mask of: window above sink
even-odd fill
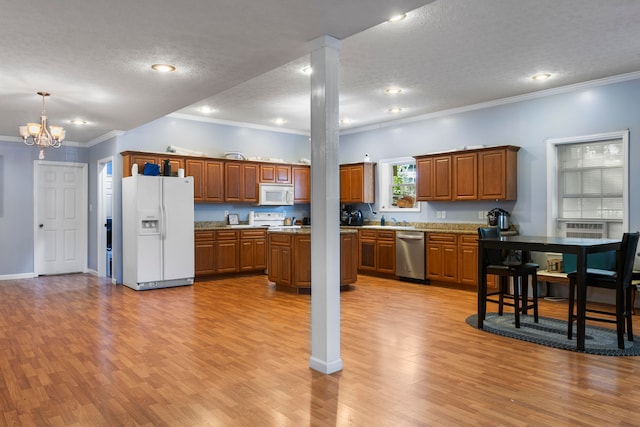
[[[416,201],[416,162],[414,157],[402,157],[400,158],[383,159],[378,161],[378,177],[380,197],[379,208],[380,212],[420,212],[420,202]]]

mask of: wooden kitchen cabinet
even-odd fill
[[[440,201],[451,200],[455,201],[478,200],[517,200],[517,152],[520,147],[512,146],[498,146],[494,147],[459,151],[449,154],[432,154],[415,157],[417,174],[416,183],[416,193],[418,201]]]
[[[311,188],[310,190],[311,183],[310,166],[292,166],[292,180],[294,188],[294,204],[309,204],[311,201]]]
[[[426,262],[427,268],[427,279],[440,282],[457,282],[458,278],[458,248],[457,235],[449,233],[427,233],[427,244],[426,242],[427,256]]]
[[[340,202],[348,204],[355,203],[375,203],[375,163],[366,162],[362,163],[340,165]]]
[[[416,157],[416,169],[417,173],[416,186],[416,197],[418,201],[439,201],[451,199],[452,177],[452,157],[449,155],[431,155],[429,156],[422,156]]]
[[[286,286],[291,286],[292,282],[292,244],[291,246],[292,235],[270,233],[268,237],[268,280],[272,282]]]
[[[395,258],[396,254],[395,245],[395,231],[385,231],[379,230],[378,233],[376,245],[376,258],[377,264],[376,271],[380,273],[395,274]]]
[[[245,202],[258,203],[258,181],[259,165],[255,163],[236,161],[226,161],[224,164],[224,200],[227,202]]]
[[[298,293],[311,293],[311,233],[289,233],[269,232],[268,237],[268,279],[276,284],[276,289],[291,290]],[[340,232],[340,286],[341,290],[347,289],[349,285],[357,280],[357,233]]]
[[[520,147],[512,146],[504,146],[478,152],[478,198],[481,200],[517,200],[517,153]]]
[[[340,238],[341,241],[340,246],[340,255],[341,259],[340,268],[340,284],[355,283],[357,280],[357,271],[358,237],[356,233],[349,233],[347,234],[341,233]]]
[[[267,240],[267,231],[263,229],[256,229],[252,230],[240,230],[239,269],[240,272],[248,271],[265,270],[267,267],[267,254],[266,250]]]
[[[204,197],[204,201],[209,202],[224,202],[224,161],[216,161],[208,160],[204,162],[205,179],[203,189]]]
[[[293,284],[299,288],[311,288],[311,235],[306,233],[304,234],[300,234],[293,237],[293,248],[292,255],[294,258],[292,265],[293,275]]]
[[[475,152],[466,152],[452,155],[453,177],[452,200],[478,200],[478,166],[478,154]]]
[[[239,271],[239,250],[238,231],[228,231],[215,231],[216,239],[214,243],[215,251],[215,273],[230,273]]]
[[[358,231],[359,248],[358,255],[358,269],[362,271],[376,271],[376,254],[377,232],[378,231],[369,229],[365,230],[362,229]]]
[[[268,164],[267,163],[259,165],[260,175],[259,182],[262,183],[290,184],[292,183],[292,168],[290,165],[280,164]]]
[[[134,164],[138,165],[138,172],[141,176],[144,171],[144,167],[145,163],[159,164],[160,168],[160,175],[164,175],[164,160],[170,160],[171,174],[173,176],[177,176],[177,172],[179,168],[185,168],[185,159],[181,156],[173,154],[152,153],[140,152],[126,151],[121,153],[122,157],[123,173],[123,177],[131,176],[131,169]]]
[[[194,239],[195,249],[194,253],[195,257],[195,261],[194,270],[195,276],[200,276],[211,275],[215,273],[215,251],[214,242],[215,240],[214,231],[195,231],[195,237]]]
[[[199,159],[186,159],[185,164],[185,175],[194,177],[194,202],[224,202],[223,174],[224,162]]]
[[[365,271],[395,275],[395,232],[387,230],[361,229],[358,233],[358,243],[359,247],[358,254],[358,270],[365,272]]]
[[[460,235],[458,239],[458,282],[464,284],[476,286],[478,282],[477,278],[478,266],[478,252],[477,235]]]
[[[185,176],[189,176],[193,177],[194,187],[194,202],[201,202],[205,200],[204,194],[206,190],[204,188],[206,184],[205,177],[205,171],[204,160],[196,159],[187,159],[185,162]]]

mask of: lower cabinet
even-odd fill
[[[458,250],[457,235],[450,233],[427,233],[427,240],[426,244],[427,252],[426,258],[427,270],[427,279],[442,282],[450,282],[454,283],[458,282]]]
[[[240,272],[261,271],[266,270],[266,230],[262,229],[254,230],[229,230],[195,231],[195,277],[219,274]]]
[[[458,279],[459,283],[476,286],[478,282],[477,278],[478,268],[478,253],[477,236],[473,235],[460,235],[458,241],[459,245],[458,250]]]
[[[473,286],[478,286],[478,255],[477,234],[470,234],[427,233],[427,278],[434,281],[456,283]],[[497,288],[497,278],[490,274],[487,278],[487,286],[489,290]]]
[[[238,235],[237,231],[216,231],[216,241],[214,242],[215,252],[215,257],[216,273],[230,273],[239,271],[239,264],[238,260],[239,248]]]
[[[267,234],[266,230],[242,230],[240,233],[239,271],[248,271],[265,270],[267,267],[266,238]]]
[[[288,286],[292,286],[292,235],[280,234],[275,234],[271,233],[268,238],[268,280],[277,284]]]
[[[215,231],[196,231],[194,241],[195,245],[195,249],[194,253],[195,257],[195,276],[203,276],[215,274],[215,250],[214,246],[215,236]]]
[[[372,272],[395,275],[395,232],[387,230],[365,229],[358,230],[358,243],[359,247],[358,254],[358,270],[362,272]]]
[[[298,293],[311,293],[311,233],[283,233],[271,232],[268,236],[268,280],[275,283],[277,289],[291,290]],[[357,280],[357,233],[341,233],[340,238],[340,289],[345,289]]]

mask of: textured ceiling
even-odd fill
[[[309,77],[298,72],[308,61],[307,42],[326,33],[342,39],[340,117],[354,120],[342,129],[351,129],[597,79],[640,72],[640,0],[538,0],[534,2],[499,0],[386,1],[382,0],[246,0],[224,1],[114,0],[107,2],[24,0],[3,5],[0,21],[3,57],[0,67],[0,136],[17,137],[17,125],[39,118],[40,100],[34,93],[43,89],[53,94],[46,102],[50,123],[66,126],[68,141],[83,143],[99,140],[112,131],[127,130],[171,113],[209,119],[276,127],[271,121],[278,116],[288,121],[281,129],[309,133]],[[176,73],[161,75],[151,72],[149,64],[166,61],[179,66]],[[400,23],[383,22],[391,13],[415,9]],[[534,82],[529,76],[542,70],[554,76],[545,82]],[[390,96],[383,92],[388,85],[404,88],[402,94]],[[79,128],[67,122],[76,116],[90,122]],[[206,104],[218,111],[205,116],[196,109]],[[393,105],[404,108],[398,115],[387,113]]]
[[[507,0],[439,0],[414,11],[399,23],[385,23],[343,40],[341,54],[340,118],[353,120],[352,124],[340,126],[345,130],[481,103],[577,83],[640,71],[640,1],[616,0],[538,0],[534,2]],[[298,71],[310,61],[307,55],[295,61],[184,109],[178,113],[270,126],[274,118],[281,117],[289,120],[282,128],[309,133],[309,78]],[[537,72],[550,72],[554,77],[544,82],[536,82],[530,77]],[[390,96],[383,91],[391,85],[405,89],[401,94]],[[204,104],[218,109],[216,113],[205,115],[196,110]],[[396,106],[404,108],[400,114],[390,114],[387,109]]]
[[[53,94],[47,101],[48,122],[65,126],[68,141],[87,142],[115,130],[128,130],[189,105],[207,96],[215,95],[305,54],[308,42],[325,34],[342,39],[378,24],[393,14],[413,9],[429,0],[232,0],[134,0],[87,1],[83,0],[22,0],[3,3],[0,15],[0,38],[2,42],[2,59],[0,65],[0,135],[17,136],[17,125],[38,119],[41,101],[34,93],[44,90]],[[162,75],[150,71],[150,65],[159,62],[176,64],[178,71]],[[67,122],[76,117],[87,120],[90,124],[81,128]]]

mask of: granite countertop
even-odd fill
[[[348,231],[356,232],[361,229],[371,229],[397,231],[408,230],[413,230],[431,233],[477,234],[478,227],[487,227],[486,223],[427,223],[421,222],[411,223],[406,223],[406,225],[388,225],[382,226],[378,223],[372,222],[363,226],[340,226],[341,232]],[[241,224],[232,226],[223,221],[199,221],[194,223],[194,231],[222,230],[239,230],[252,228],[269,230],[269,227],[258,227],[245,224]],[[278,230],[272,230],[269,232],[294,233],[310,233],[310,226],[305,226],[302,228],[286,228]],[[502,231],[501,235],[518,235],[518,225],[511,224],[509,231]]]
[[[362,229],[367,229],[390,230],[397,231],[410,230],[421,231],[431,233],[475,234],[477,234],[477,229],[481,227],[487,227],[487,223],[426,223],[422,222],[412,223],[410,222],[405,225],[390,225],[386,224],[382,227],[378,221],[378,223],[372,222],[363,226],[351,226],[343,227],[341,228]],[[501,235],[518,235],[518,226],[512,224],[508,231],[502,231]]]

